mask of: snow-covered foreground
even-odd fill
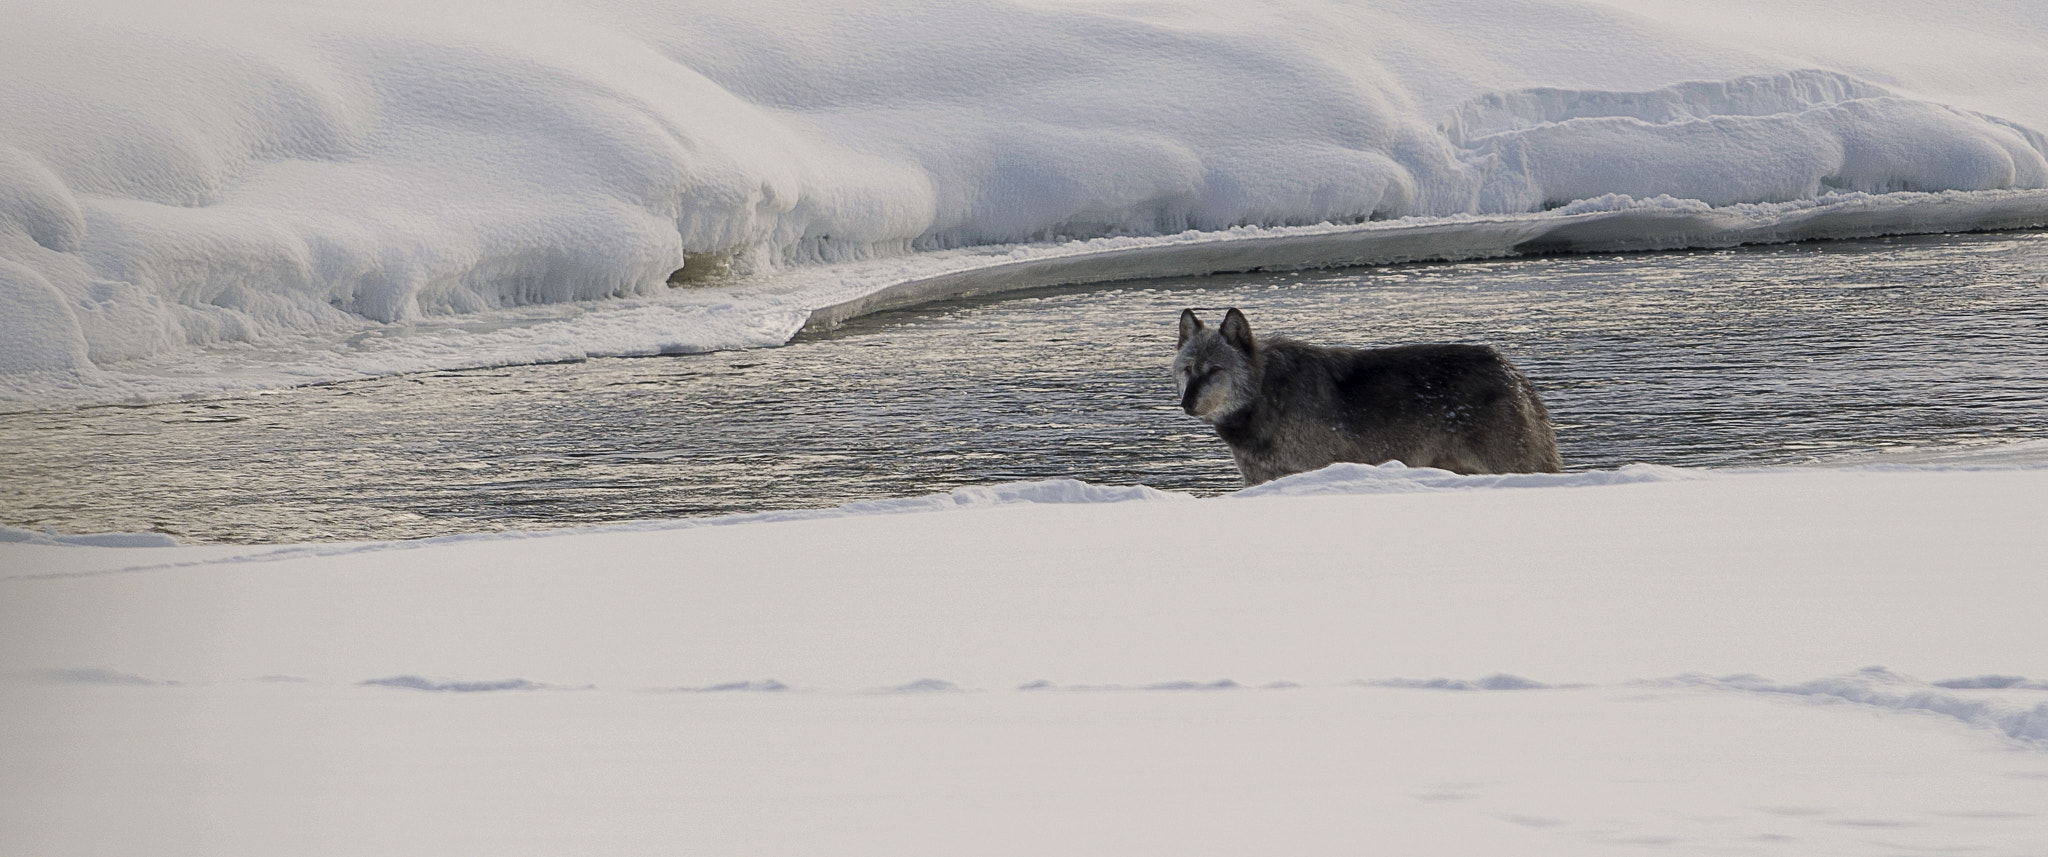
[[[0,17],[0,409],[130,401],[433,369],[782,344],[804,325],[899,301],[1025,284],[1436,258],[1477,258],[1564,247],[1646,248],[2048,225],[2048,1],[1679,2],[1661,0],[1152,2],[1045,0],[874,3],[863,0],[525,0],[478,9],[420,2],[10,0]],[[702,271],[754,274],[705,289]]]
[[[1613,472],[1490,478],[1343,465],[1226,498],[1205,499],[1063,482],[1012,485],[814,513],[409,543],[252,547],[106,547],[1,543],[0,852],[30,854],[1446,854],[2048,854],[2047,469],[1686,472],[1639,466]]]

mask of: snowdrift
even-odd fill
[[[62,5],[9,3],[0,50],[0,402],[12,407],[167,395],[427,368],[777,344],[807,322],[829,324],[894,286],[898,300],[1030,282],[1491,255],[1568,247],[1663,247],[1887,232],[2024,227],[2048,222],[2043,100],[2022,82],[2048,59],[2042,3],[2018,3],[2009,18],[1931,14],[1922,5],[1857,6],[1857,26],[1894,37],[1845,42],[1818,28],[1798,44],[1716,12],[1621,12],[1573,3],[1355,6],[1312,0],[1265,7],[987,2],[963,4],[535,2],[490,11],[367,1],[338,7],[215,0],[172,10],[114,0]],[[977,279],[978,262],[1007,261],[1011,246],[1114,236],[1177,236],[1103,270],[1054,267],[1021,280]],[[746,278],[709,294],[669,283],[724,270],[746,275],[991,245],[997,250],[885,267],[815,288]],[[1377,224],[1421,217],[1392,249],[1379,231],[1335,229],[1318,242],[1268,243],[1254,259],[1206,249],[1220,230]],[[1939,46],[1974,40],[1969,75],[1895,43]],[[1574,204],[1659,214],[1601,219],[1601,241],[1584,241]],[[1806,212],[1847,195],[1863,218],[1812,220]],[[548,329],[473,342],[446,335],[538,326]],[[641,317],[560,324],[653,304]],[[916,284],[938,268],[966,284]],[[243,356],[262,371],[218,371]],[[1496,215],[1524,216],[1502,236]]]

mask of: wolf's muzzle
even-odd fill
[[[1181,406],[1186,413],[1192,416],[1200,416],[1196,406],[1197,397],[1203,384],[1204,378],[1198,378],[1191,381],[1187,386],[1182,397]]]

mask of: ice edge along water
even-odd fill
[[[1545,212],[1511,216],[1419,218],[1341,226],[1231,230],[1147,239],[1096,240],[1043,251],[1019,250],[1020,259],[981,263],[961,270],[911,277],[811,311],[804,329],[830,329],[858,316],[930,302],[1036,288],[1227,273],[1386,265],[1422,261],[1456,261],[1548,253],[1629,252],[1723,248],[1747,245],[1934,233],[2030,229],[2048,226],[2048,190],[1830,195],[1789,203],[1714,206],[1664,195],[1642,201],[1617,193],[1579,201]]]
[[[88,574],[147,571],[219,562],[263,562],[313,556],[334,556],[465,543],[608,532],[647,532],[837,518],[925,513],[1024,504],[1082,504],[1194,500],[1195,496],[1141,485],[1110,486],[1063,478],[962,487],[943,494],[857,501],[830,508],[769,511],[711,517],[659,519],[543,530],[518,530],[458,534],[397,541],[351,542],[229,548],[230,554],[157,565],[127,565],[84,572]],[[1295,474],[1225,495],[1237,498],[1405,493],[1502,488],[1566,488],[1701,479],[1743,471],[1704,471],[1638,463],[1607,471],[1486,475],[1464,475],[1432,468],[1410,468],[1398,460],[1375,465],[1340,462],[1310,473]],[[0,543],[107,548],[158,548],[179,546],[175,537],[152,532],[79,534],[35,531],[0,525]],[[9,577],[60,577],[69,575],[30,572]]]
[[[2048,228],[2048,190],[1834,193],[1795,202],[1714,206],[1666,195],[1643,200],[1613,193],[1542,212],[1516,215],[1420,217],[1357,224],[1296,227],[1240,227],[1222,231],[1092,239],[1056,244],[1002,245],[791,268],[646,297],[541,305],[393,323],[362,321],[327,332],[269,337],[260,347],[216,348],[201,354],[179,353],[96,368],[88,382],[71,375],[0,374],[0,412],[85,405],[148,403],[417,372],[778,346],[804,331],[827,331],[861,316],[935,302],[1064,285],[1102,285],[1159,278],[1499,258],[1533,254],[1685,250],[1829,239]]]

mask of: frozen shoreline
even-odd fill
[[[257,343],[237,343],[103,367],[89,384],[72,375],[0,375],[0,412],[115,404],[141,404],[420,372],[780,346],[802,331],[827,330],[863,315],[945,300],[1064,285],[1084,285],[1262,270],[1274,271],[1498,258],[1536,253],[1657,251],[1901,235],[2048,228],[2048,190],[1870,194],[1835,194],[1798,202],[1711,207],[1693,200],[1608,196],[1531,214],[1400,219],[1348,225],[1258,228],[1038,244],[980,247],[784,269],[760,276],[717,279],[647,297],[549,304],[388,323],[361,320],[320,334],[279,336]]]

